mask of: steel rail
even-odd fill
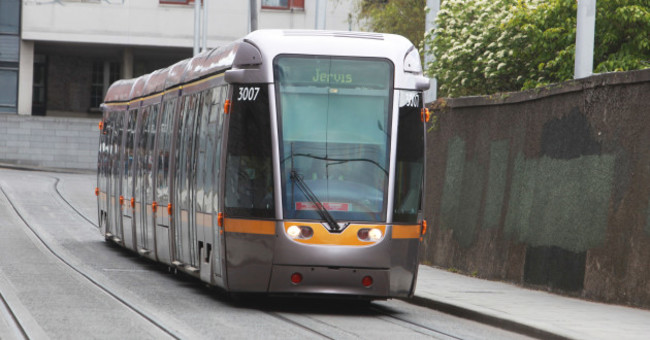
[[[123,305],[148,321],[159,329],[173,338],[178,339],[183,339],[183,337],[173,330],[167,327],[153,316],[124,299],[110,289],[110,288],[96,280],[91,275],[76,267],[51,247],[29,223],[1,186],[0,190],[9,203],[16,214],[24,224],[42,244],[49,252],[64,264],[110,296]]]

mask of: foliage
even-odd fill
[[[391,33],[401,35],[409,39],[415,46],[419,46],[423,38],[425,23],[425,14],[424,9],[426,4],[426,0],[363,0],[358,3],[356,11],[357,15],[356,19],[364,29],[375,32]]]
[[[573,77],[575,45],[577,0],[444,0],[436,22],[435,36],[429,31],[425,36],[425,42],[431,47],[430,51],[435,55],[435,61],[427,67],[429,73],[437,78],[440,85],[439,94],[443,96],[457,96],[496,93],[530,88],[567,80]],[[597,0],[597,6],[594,57],[595,72],[624,71],[650,67],[650,0]]]

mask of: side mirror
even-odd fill
[[[417,90],[425,91],[429,89],[430,87],[430,78],[423,76],[415,76],[415,86]]]

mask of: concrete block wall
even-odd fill
[[[8,115],[0,115],[0,163],[32,167],[84,170],[96,170],[99,135],[98,124],[101,119],[81,118],[47,117]]]
[[[650,90],[650,70],[604,74],[524,92],[438,100],[427,134],[427,181],[425,214],[430,227],[423,243],[421,261],[490,279],[502,280],[595,300],[650,308],[650,107],[646,98]]]

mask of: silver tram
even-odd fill
[[[406,39],[396,35],[348,32],[261,30],[233,43],[135,79],[121,80],[111,86],[105,98],[99,148],[97,189],[100,232],[108,240],[231,292],[256,292],[272,294],[329,294],[377,299],[413,296],[418,268],[418,247],[426,228],[423,213],[425,122],[429,112],[423,108],[422,91],[429,87],[428,78],[424,77],[417,49]]]

